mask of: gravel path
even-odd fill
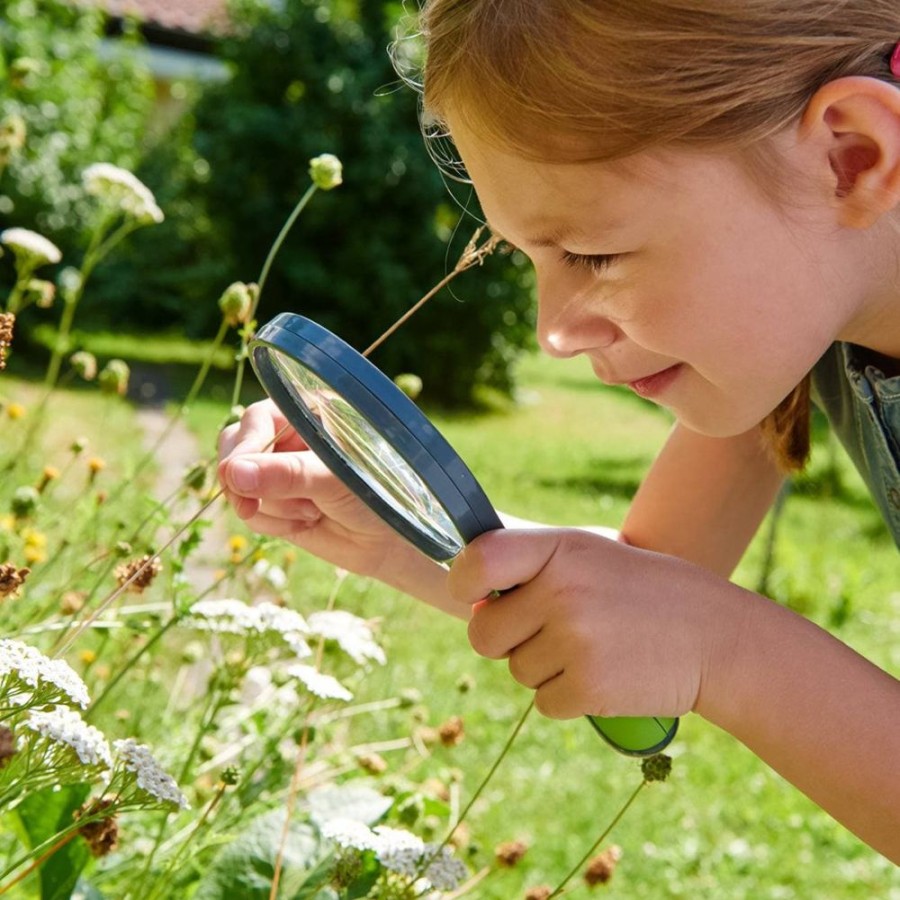
[[[182,421],[178,421],[157,452],[159,468],[154,495],[159,501],[167,498],[179,487],[186,472],[196,463],[203,460],[211,451],[201,446],[193,432]],[[228,554],[228,534],[223,515],[225,501],[219,498],[202,517],[213,523],[204,533],[201,545],[188,560],[186,574],[200,591],[213,581],[216,570],[220,569]],[[161,405],[139,407],[135,415],[143,433],[143,443],[146,450],[152,449],[170,423],[170,416]],[[176,521],[185,521],[197,508],[193,502],[176,515]]]

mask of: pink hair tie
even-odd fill
[[[893,50],[889,62],[891,74],[900,81],[900,43],[899,41]]]

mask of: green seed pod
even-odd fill
[[[11,511],[16,518],[25,518],[33,514],[37,508],[40,498],[40,492],[33,486],[27,485],[17,488],[12,497],[11,502]]]
[[[417,399],[421,393],[423,388],[423,383],[420,377],[411,373],[404,373],[394,377],[394,382],[399,389],[408,397],[413,400]]]
[[[117,394],[122,396],[126,394],[130,377],[130,368],[123,360],[115,359],[109,361],[99,375],[97,380],[103,393]]]
[[[243,282],[234,282],[225,289],[218,301],[218,306],[226,322],[231,328],[240,324],[244,324],[249,320],[253,304],[253,297],[249,286]]]
[[[342,184],[342,165],[340,161],[335,155],[326,153],[318,156],[310,160],[309,173],[314,184],[321,190],[330,190]]]
[[[645,782],[664,781],[668,778],[671,771],[672,765],[672,758],[665,754],[657,754],[643,760],[641,764],[641,769]]]

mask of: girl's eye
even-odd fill
[[[562,260],[566,265],[577,268],[586,268],[595,274],[602,274],[614,263],[620,259],[623,254],[579,254],[566,251],[562,251]]]

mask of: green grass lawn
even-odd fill
[[[625,851],[615,878],[605,889],[607,896],[629,898],[847,898],[900,897],[900,872],[855,839],[729,736],[689,715],[671,751],[676,763],[669,782],[648,788],[610,838]],[[522,405],[509,412],[472,416],[433,414],[433,420],[470,465],[496,506],[516,515],[555,524],[619,524],[636,487],[671,426],[667,413],[627,393],[598,385],[584,361],[553,361],[537,356],[524,362],[520,374]],[[835,630],[841,638],[884,667],[900,672],[900,599],[897,551],[847,461],[838,454],[840,490],[824,491],[817,479],[832,461],[831,450],[820,443],[807,476],[790,496],[780,529],[770,586],[775,597]],[[483,854],[500,841],[524,838],[531,846],[525,864],[486,882],[476,893],[487,900],[507,900],[521,895],[528,884],[555,882],[593,841],[639,780],[637,765],[606,748],[584,721],[554,722],[534,715],[471,820]],[[366,680],[372,697],[387,696],[413,685],[422,691],[432,725],[456,713],[465,719],[467,739],[460,747],[439,750],[421,769],[439,776],[459,767],[469,791],[487,769],[530,697],[511,680],[503,664],[480,659],[469,649],[463,625],[375,583],[349,578],[338,601],[359,614],[381,618],[389,665]],[[296,602],[301,609],[326,595],[334,576],[326,565],[298,561]],[[365,739],[389,738],[409,725],[407,713],[374,715],[363,727]],[[760,576],[764,528],[735,576],[752,588]],[[194,425],[206,435],[221,418],[222,409],[209,405],[195,410]],[[474,679],[476,689],[462,694],[456,687],[463,675]]]

